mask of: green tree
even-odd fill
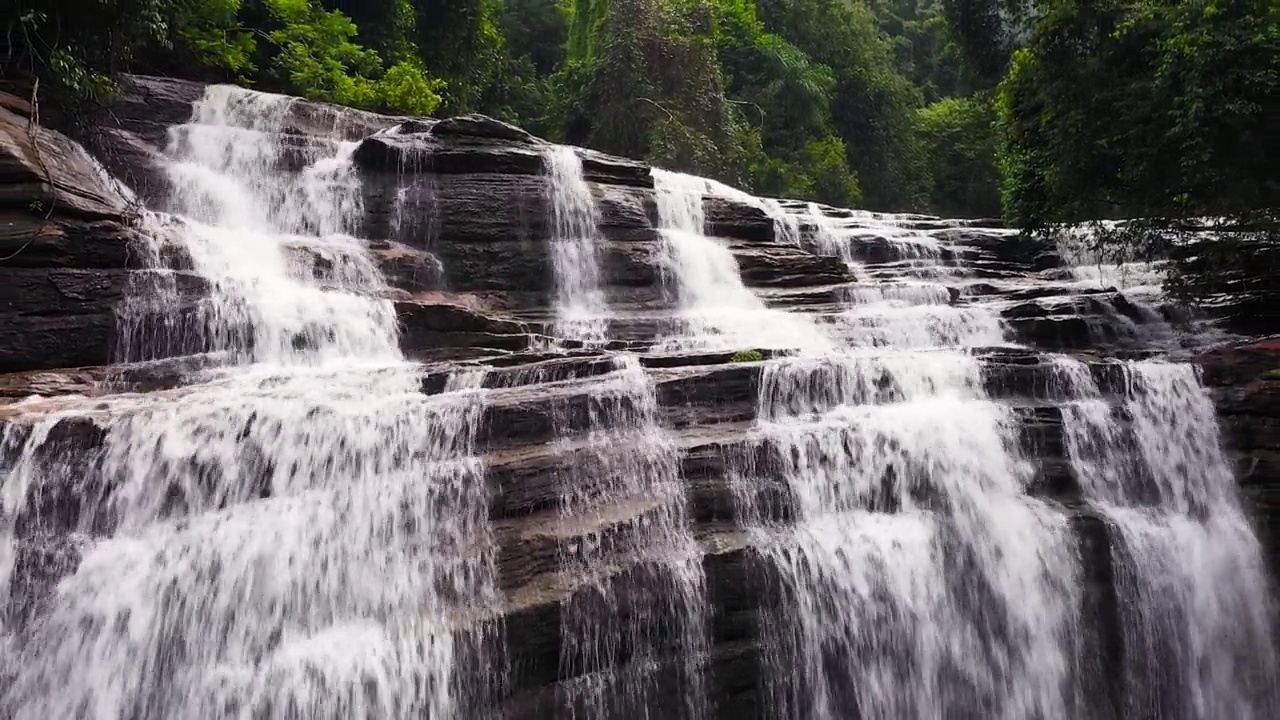
[[[527,58],[539,77],[550,77],[565,61],[569,36],[570,12],[564,0],[506,0],[495,13],[495,21],[512,58]]]
[[[1031,228],[1103,216],[1134,215],[1175,218],[1248,212],[1277,205],[1277,133],[1266,103],[1280,90],[1280,10],[1269,0],[1226,2],[1191,0],[1110,0],[1106,2],[1066,2],[1055,4],[1041,17],[1027,46],[1015,52],[1009,74],[1001,85],[998,106],[1005,133],[1000,153],[1005,211],[1014,221]]]
[[[383,59],[391,64],[410,60],[420,60],[418,50],[413,40],[418,18],[412,0],[323,0],[323,9],[339,11],[350,19],[359,28],[355,39],[378,52]]]
[[[195,67],[212,79],[235,79],[246,84],[256,70],[253,60],[257,46],[254,33],[239,25],[237,16],[241,9],[242,0],[175,0],[167,4],[165,18],[168,34],[151,53],[160,57],[160,62],[171,67]]]
[[[495,9],[500,3],[496,0],[412,0],[417,19],[415,41],[424,65],[433,75],[445,81],[447,88],[444,100],[444,110],[450,114],[477,110],[482,97],[498,79],[503,66],[503,39],[494,22]]]
[[[205,23],[215,22],[227,7],[234,9],[237,3],[226,0],[218,0],[206,7],[194,2],[176,2],[172,0],[119,0],[113,3],[94,0],[17,0],[11,10],[5,12],[7,51],[0,59],[0,76],[11,88],[22,91],[43,80],[46,90],[69,105],[87,98],[111,93],[114,89],[114,75],[126,70],[151,46],[163,46],[172,43],[171,21],[178,17],[191,23],[179,31],[178,38],[189,37],[197,43],[208,43],[212,38],[203,32]],[[201,47],[194,53],[202,56],[213,48]]]
[[[917,208],[925,204],[929,185],[917,131],[915,111],[921,103],[921,92],[895,68],[889,48],[878,27],[874,15],[866,5],[835,0],[759,0],[760,16],[766,27],[806,52],[814,61],[831,68],[836,82],[831,94],[830,115],[833,129],[845,144],[848,161],[861,185],[866,204],[874,209],[901,210]]]
[[[915,85],[920,88],[926,100],[932,102],[942,98],[963,93],[972,85],[969,70],[946,13],[943,0],[872,0],[870,4],[876,16],[878,25],[888,41],[896,67]]]
[[[928,161],[928,174],[932,182],[929,208],[938,214],[993,217],[1000,214],[1000,179],[995,163],[995,152],[997,144],[996,115],[990,102],[982,97],[948,97],[920,109],[918,114],[925,157]]]
[[[846,207],[857,206],[861,201],[861,190],[857,180],[846,162],[846,149],[843,141],[837,136],[828,136],[820,139],[810,140],[805,146],[802,157],[807,174],[812,178],[812,199],[835,206]]]
[[[778,35],[769,33],[755,16],[754,7],[744,8],[740,5],[726,4],[720,11],[717,55],[724,72],[727,90],[734,99],[747,102],[744,112],[750,117],[754,115],[760,126],[764,145],[771,150],[784,148],[793,151],[803,147],[807,138],[824,135],[828,131],[830,94],[836,84],[830,68],[813,62],[804,52]]]
[[[746,182],[749,163],[759,147],[758,133],[753,132],[738,107],[726,97],[715,41],[715,15],[711,6],[695,0],[595,0],[577,5],[570,32],[570,58],[557,83],[570,97],[564,122],[567,139],[613,152],[738,183]],[[591,32],[589,39],[581,38],[584,22]]]

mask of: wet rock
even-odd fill
[[[815,255],[795,247],[779,245],[761,245],[753,246],[731,245],[731,249],[738,262],[741,276],[745,284],[751,287],[799,288],[848,282],[852,279],[845,263],[838,258]]]
[[[708,235],[763,242],[770,242],[775,240],[774,220],[758,207],[735,200],[712,196],[708,196],[703,198],[703,208],[705,215],[705,231]]]
[[[194,106],[204,95],[207,84],[178,79],[126,74],[119,78],[121,93],[109,103],[100,123],[76,123],[76,136],[112,174],[131,188],[152,208],[164,207],[170,187],[160,155],[168,143],[170,128],[190,122]],[[405,119],[296,99],[289,105],[287,125],[290,134],[297,136],[296,148],[307,148],[313,137],[330,147],[334,138],[356,141],[397,124]],[[306,153],[290,157],[286,152],[284,159],[295,164],[314,155]]]
[[[429,291],[442,289],[444,281],[444,268],[439,259],[428,252],[392,241],[374,241],[369,244],[369,250],[388,284],[395,288],[413,292]]]
[[[423,359],[434,358],[441,349],[489,349],[515,351],[527,349],[532,341],[527,324],[516,321],[497,317],[463,305],[447,302],[422,302],[415,299],[396,302],[395,307],[400,324],[400,347],[408,356]]]
[[[137,239],[133,232],[116,221],[87,222],[67,219],[43,219],[15,213],[0,215],[0,255],[9,259],[0,266],[0,372],[106,364],[110,362],[116,338],[116,309],[128,285],[129,245]]]
[[[453,136],[490,139],[520,144],[534,144],[541,142],[526,131],[513,125],[479,114],[470,114],[443,119],[431,125],[428,132],[439,137],[449,137]]]
[[[1256,381],[1267,379],[1280,379],[1266,377],[1273,371],[1280,370],[1280,335],[1241,344],[1226,345],[1209,350],[1198,357],[1196,362],[1201,369],[1201,379],[1204,384],[1215,387],[1248,386]]]
[[[26,119],[7,109],[0,109],[0,259],[0,372],[106,364],[110,361],[116,334],[115,311],[127,286],[132,261],[130,248],[139,238],[130,226],[135,204],[117,184],[106,176],[86,151],[63,135],[45,128],[33,129]]]
[[[1176,251],[1179,256],[1177,282],[1181,293],[1200,311],[1215,319],[1230,331],[1246,336],[1263,336],[1275,333],[1280,326],[1280,253],[1280,242],[1267,238],[1233,237],[1232,233],[1209,231],[1183,238],[1188,242]],[[1226,255],[1216,248],[1232,242],[1237,242]]]
[[[84,149],[60,133],[31,123],[29,119],[5,108],[0,108],[0,209],[11,209],[46,218],[56,216],[88,220],[121,220],[130,211],[131,203],[115,182],[100,171],[97,164]]]
[[[381,133],[365,138],[355,152],[354,161],[366,173],[401,173],[405,172],[443,174],[539,175],[545,171],[544,154],[549,144],[522,131],[492,119],[474,115],[440,121],[425,132],[406,134]],[[646,166],[624,159],[592,151],[575,149],[582,161],[584,177],[590,182],[652,188],[652,179]]]

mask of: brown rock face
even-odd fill
[[[131,203],[83,148],[59,133],[34,124],[30,119],[6,108],[0,107],[0,207],[26,210],[48,216],[55,214],[89,220],[119,220],[129,209]]]

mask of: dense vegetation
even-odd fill
[[[763,193],[880,209],[1005,216],[1030,229],[1098,217],[1140,216],[1166,223],[1209,214],[1274,226],[1280,134],[1275,120],[1280,69],[1280,4],[1271,0],[116,0],[21,0],[8,20],[3,75],[20,90],[40,79],[46,95],[62,93],[83,101],[111,92],[113,74],[128,70],[225,81],[381,111],[423,115],[480,111],[524,126],[538,134],[711,176]]]

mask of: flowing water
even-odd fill
[[[543,156],[551,195],[551,251],[556,283],[556,334],[572,339],[598,343],[606,339],[606,303],[597,254],[601,236],[599,230],[599,212],[583,175],[582,162],[573,147],[555,145]]]
[[[766,371],[754,458],[763,454],[767,461],[744,464],[741,483],[749,490],[766,477],[785,477],[794,501],[795,527],[770,528],[748,503],[743,516],[774,536],[764,552],[777,568],[783,596],[791,602],[766,616],[767,658],[775,675],[770,700],[778,717],[842,718],[853,708],[867,718],[916,717],[1071,718],[1070,657],[1067,642],[1073,629],[1077,574],[1066,519],[1024,495],[1031,469],[1012,449],[1015,426],[1006,408],[981,398],[976,362],[953,358],[880,355],[848,358],[811,365],[783,365]]]
[[[830,340],[808,319],[802,316],[770,309],[742,281],[738,265],[730,250],[715,239],[704,235],[703,195],[722,187],[701,178],[654,168],[653,172],[659,219],[659,228],[664,241],[663,269],[672,280],[679,302],[680,330],[665,341],[665,348],[675,350],[740,350],[758,348],[801,348],[820,352],[832,347]]]
[[[1152,361],[1123,364],[1124,386],[1117,406],[1107,400],[1086,368],[1074,361],[1063,361],[1063,384],[1079,399],[1063,407],[1067,449],[1088,502],[1103,515],[1111,529],[1120,625],[1126,649],[1124,718],[1270,718],[1280,712],[1280,691],[1275,687],[1274,602],[1261,550],[1241,506],[1235,479],[1220,447],[1213,407],[1190,366]]]
[[[560,531],[574,540],[561,551],[560,572],[574,590],[561,615],[561,665],[564,676],[575,679],[563,685],[561,702],[575,718],[701,718],[706,712],[702,673],[706,658],[705,595],[700,549],[690,533],[677,449],[669,434],[660,425],[653,385],[634,355],[616,355],[614,370],[589,386],[589,412],[585,437],[573,433],[567,422],[560,429],[560,446],[574,458],[569,472],[561,478]],[[598,210],[581,173],[581,162],[571,148],[556,148],[548,156],[555,228],[553,254],[560,323],[576,339],[601,340],[605,337],[603,292],[596,263]]]
[[[661,220],[694,345],[710,336],[748,347],[777,345],[808,350],[812,358],[771,362],[762,373],[759,418],[739,467],[740,520],[760,538],[785,602],[764,614],[765,670],[770,686],[766,704],[776,717],[942,718],[1068,718],[1075,701],[1070,643],[1079,591],[1077,560],[1066,518],[1024,494],[1032,471],[1017,449],[1016,420],[1010,409],[985,398],[978,359],[956,347],[1002,341],[999,319],[987,310],[973,322],[950,306],[905,304],[935,312],[931,324],[890,298],[852,306],[828,329],[796,319],[774,324],[762,301],[743,286],[728,250],[703,234],[700,209],[705,188],[695,179],[655,171]],[[759,499],[780,480],[791,498],[788,524],[777,525]],[[820,221],[818,242],[835,251],[842,241],[833,223]],[[901,241],[906,255],[922,258],[930,243]]]
[[[564,686],[564,703],[576,718],[701,718],[706,713],[702,674],[706,656],[706,603],[700,551],[690,532],[677,450],[671,438],[658,424],[658,409],[651,382],[634,357],[618,356],[615,369],[591,389],[588,435],[561,440],[574,457],[571,470],[562,480],[561,517],[566,533],[583,532],[561,553],[561,574],[574,588],[574,594],[561,613],[561,667],[566,677],[577,678]]]
[[[483,634],[462,632],[497,602],[483,469],[471,448],[485,397],[472,378],[458,377],[442,396],[423,396],[418,371],[399,356],[395,316],[379,274],[353,230],[359,217],[359,185],[350,161],[354,144],[340,143],[296,174],[280,172],[288,150],[278,145],[292,99],[212,86],[197,106],[191,123],[173,129],[168,151],[175,217],[153,219],[157,242],[178,243],[211,290],[194,314],[204,349],[227,353],[234,363],[194,386],[165,393],[114,396],[89,408],[74,406],[42,417],[29,434],[3,488],[10,543],[14,510],[55,479],[82,491],[72,531],[82,545],[79,568],[59,584],[43,619],[11,640],[16,654],[2,716],[16,718],[393,718],[466,714],[502,667],[455,674],[479,652]],[[74,466],[63,460],[55,444],[62,418],[89,415],[103,437],[99,451]],[[460,603],[472,610],[465,618],[453,611]]]

